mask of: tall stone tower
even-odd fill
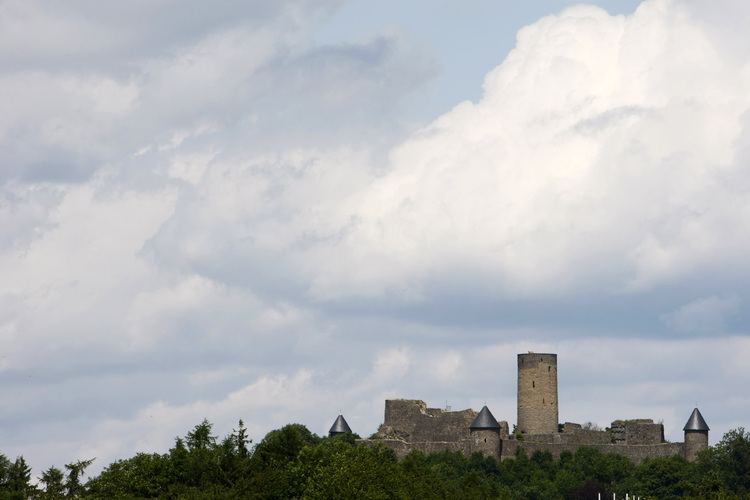
[[[557,372],[557,354],[539,354],[530,352],[526,354],[518,354],[517,428],[516,432],[527,434],[553,434],[558,432],[558,395]]]
[[[695,408],[684,428],[685,446],[685,458],[691,462],[696,459],[698,451],[708,448],[708,434],[709,428],[698,409],[699,408]]]

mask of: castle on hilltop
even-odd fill
[[[361,444],[374,445],[380,442],[391,448],[400,459],[414,449],[425,453],[445,451],[460,451],[468,456],[477,451],[500,460],[516,456],[516,447],[522,446],[530,454],[537,450],[549,451],[557,458],[565,449],[573,452],[582,445],[595,447],[604,452],[613,452],[627,456],[636,463],[647,457],[679,455],[693,461],[698,451],[707,448],[709,428],[698,409],[694,409],[684,428],[685,435],[684,442],[665,443],[663,425],[650,419],[616,420],[605,430],[586,429],[579,424],[567,422],[561,425],[558,421],[557,354],[518,354],[517,424],[512,434],[506,421],[497,421],[486,405],[478,413],[472,409],[457,411],[429,408],[421,400],[389,399],[385,401],[385,421],[373,438],[358,440]],[[352,431],[340,414],[330,431],[330,435]]]

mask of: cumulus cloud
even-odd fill
[[[390,172],[365,189],[357,213],[361,224],[347,237],[348,249],[361,260],[369,260],[368,279],[353,266],[341,270],[337,283],[315,293],[357,293],[414,287],[437,275],[461,272],[471,279],[490,279],[503,296],[534,296],[592,290],[608,293],[648,290],[698,273],[723,255],[731,258],[716,267],[746,271],[742,256],[746,251],[744,187],[748,172],[736,157],[748,103],[745,69],[722,56],[707,34],[689,20],[683,4],[655,1],[643,3],[633,15],[612,17],[597,7],[574,7],[520,30],[516,49],[486,79],[480,103],[463,102],[393,151]]]
[[[275,272],[283,276],[293,268],[297,288],[311,300],[334,301],[356,298],[421,301],[473,287],[498,298],[543,298],[595,293],[608,295],[645,293],[707,275],[708,267],[719,278],[747,269],[742,257],[747,250],[745,187],[748,178],[741,156],[748,102],[746,66],[722,54],[714,33],[692,17],[689,6],[677,2],[648,1],[631,16],[611,16],[598,7],[577,6],[520,30],[516,47],[499,67],[488,74],[480,102],[463,102],[393,149],[384,170],[369,149],[311,148],[281,155],[245,156],[217,163],[207,182],[197,186],[198,197],[183,200],[189,208],[169,223],[181,226],[180,234],[207,234],[195,210],[222,191],[234,214],[254,209],[241,196],[252,191],[270,216],[259,213],[231,221],[214,237],[209,254],[224,262],[252,259],[273,247]],[[156,238],[166,259],[200,259],[181,250],[165,233]],[[231,212],[224,204],[220,218]]]
[[[721,430],[749,403],[709,384],[731,375],[745,378],[748,228],[749,50],[741,44],[730,49],[722,26],[745,27],[746,8],[732,10],[732,20],[693,2],[647,0],[631,15],[611,16],[598,7],[576,6],[521,29],[515,49],[486,77],[481,100],[461,102],[431,122],[419,125],[400,105],[438,74],[435,59],[398,30],[338,45],[316,46],[309,35],[341,2],[294,1],[194,4],[175,13],[166,2],[101,8],[95,1],[65,7],[40,0],[0,4],[0,94],[0,139],[0,333],[3,400],[17,402],[0,409],[9,454],[24,453],[37,468],[95,455],[119,459],[134,451],[161,450],[205,416],[224,434],[243,417],[257,440],[270,428],[298,420],[324,433],[339,410],[364,435],[378,427],[384,397],[422,397],[432,406],[479,407],[486,401],[499,419],[515,419],[515,354],[530,350],[560,353],[562,418],[584,421],[636,416],[662,418],[676,426],[696,399],[718,408],[709,424]],[[578,414],[614,392],[624,410]]]

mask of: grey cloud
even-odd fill
[[[683,332],[714,335],[724,333],[726,326],[726,318],[737,313],[741,305],[741,301],[737,295],[731,295],[724,297],[710,296],[695,300],[661,316],[661,320],[670,327],[678,331]]]
[[[24,453],[37,469],[99,455],[98,467],[138,451],[160,451],[205,416],[216,423],[220,435],[244,417],[258,439],[272,427],[299,420],[323,433],[339,409],[365,434],[376,429],[385,397],[415,397],[461,409],[493,399],[496,417],[514,419],[514,354],[529,349],[559,351],[566,413],[590,407],[590,420],[639,416],[658,418],[698,397],[718,410],[711,429],[726,429],[732,409],[725,401],[728,391],[709,391],[729,358],[742,381],[750,375],[733,356],[747,352],[746,235],[743,230],[746,133],[733,134],[734,91],[726,107],[664,100],[664,84],[678,85],[681,98],[695,90],[685,78],[644,77],[637,29],[621,46],[639,57],[621,60],[602,53],[594,35],[616,40],[626,18],[613,19],[598,9],[574,8],[565,19],[545,18],[592,51],[591,67],[617,62],[640,77],[595,100],[590,96],[618,78],[587,86],[599,72],[576,73],[577,64],[550,65],[544,55],[563,49],[555,39],[527,54],[522,46],[488,77],[483,101],[462,103],[419,132],[405,102],[438,74],[434,56],[398,33],[332,46],[314,46],[307,35],[339,2],[190,3],[177,12],[170,3],[124,4],[109,12],[99,1],[56,12],[92,37],[88,47],[75,38],[30,47],[27,60],[3,44],[0,59],[18,97],[0,118],[7,169],[3,169],[0,335],[5,349],[0,368],[8,381],[0,397],[24,403],[2,407],[4,454]],[[737,297],[704,324],[721,328],[691,328],[696,299]],[[674,19],[644,12],[639,20],[668,32]],[[618,413],[595,403],[614,390],[620,395]],[[435,366],[449,366],[451,376],[436,384]],[[704,118],[721,140],[703,132]]]
[[[169,1],[104,3],[93,1],[77,2],[71,5],[41,0],[33,2],[6,1],[0,10],[0,25],[6,25],[6,34],[0,47],[0,60],[4,72],[36,70],[57,71],[106,72],[121,76],[128,75],[141,59],[165,56],[182,46],[191,44],[215,32],[239,27],[258,29],[276,21],[280,16],[300,28],[316,19],[320,20],[343,4],[342,0],[329,0],[314,2],[303,0],[286,0],[273,2],[224,0],[208,4],[197,1],[182,2],[177,6]]]
[[[304,147],[368,140],[374,136],[389,145],[408,120],[398,124],[399,99],[435,76],[434,64],[409,48],[405,50],[406,41],[384,36],[367,42],[327,47],[294,44],[312,18],[326,16],[339,2],[327,4],[249,2],[233,15],[214,5],[210,10],[224,17],[211,24],[212,16],[201,17],[202,8],[177,14],[171,25],[175,32],[170,50],[161,50],[168,42],[156,43],[144,34],[134,35],[150,50],[141,54],[134,50],[121,71],[104,66],[79,74],[74,62],[58,76],[48,64],[43,71],[30,72],[8,65],[6,83],[9,90],[24,89],[19,103],[12,106],[4,142],[5,179],[28,182],[81,183],[106,167],[122,180],[129,179],[141,187],[164,184],[157,165],[170,162],[170,153],[211,147],[233,156],[251,151],[281,149],[291,144]],[[142,31],[161,33],[157,25],[171,15],[166,6],[138,6],[158,12],[113,12],[82,6],[79,11],[67,12],[69,23],[102,21],[106,34],[109,21],[125,28],[139,16],[146,18]],[[179,149],[157,152],[177,134],[188,134]],[[115,113],[100,110],[113,99],[124,100]],[[126,60],[109,46],[101,50],[115,60]],[[158,153],[136,158],[134,153],[149,147]],[[388,124],[391,139],[373,133]],[[201,31],[193,36],[190,27],[200,19]],[[53,12],[37,15],[56,19]],[[35,107],[33,121],[28,109]],[[275,32],[271,19],[279,22]],[[210,129],[195,136],[195,130]]]

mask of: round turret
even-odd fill
[[[500,460],[502,441],[501,443],[500,434],[501,427],[486,405],[481,410],[470,426],[471,444],[471,454],[478,451]]]
[[[691,462],[696,459],[698,451],[708,448],[708,431],[710,430],[699,410],[695,408],[688,421],[683,429],[685,434],[685,458]]]
[[[340,435],[338,434],[352,433],[351,429],[344,418],[343,415],[339,415],[332,426],[329,431],[329,436]]]
[[[530,352],[526,354],[518,354],[518,374],[517,411],[518,411],[516,432],[527,434],[556,434],[558,430],[558,397],[557,374],[557,354],[539,354]]]

